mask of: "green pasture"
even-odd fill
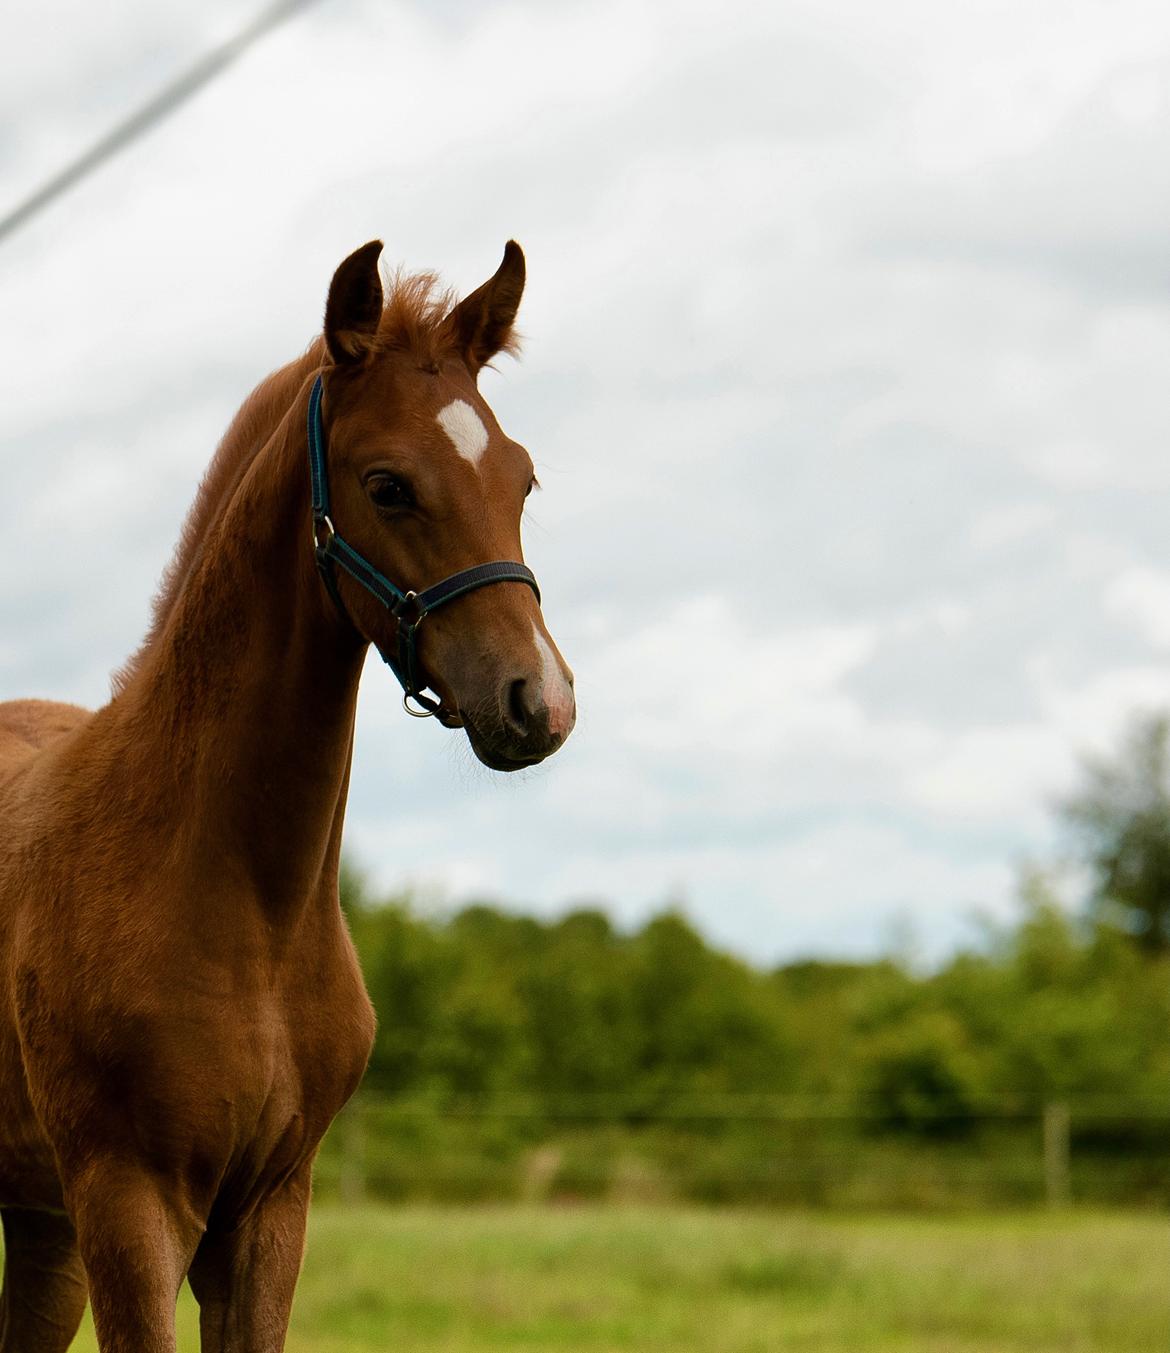
[[[316,1208],[288,1346],[290,1353],[486,1353],[490,1350],[662,1351],[849,1353],[1163,1353],[1170,1348],[1170,1221],[1157,1213],[972,1214],[944,1217],[818,1214],[684,1208],[635,1209],[576,1206],[564,1208]],[[179,1350],[197,1350],[194,1304],[183,1294]],[[88,1319],[77,1348],[96,1349]]]

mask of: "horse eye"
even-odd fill
[[[372,478],[367,485],[367,490],[373,502],[380,508],[389,509],[411,507],[415,501],[413,493],[408,482],[396,476],[381,474]]]
[[[534,475],[529,482],[525,493],[525,497],[528,497],[534,489],[540,489],[540,483]]]

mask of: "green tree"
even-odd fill
[[[1118,755],[1087,762],[1084,788],[1063,804],[1063,814],[1074,832],[1093,877],[1093,907],[1099,919],[1117,924],[1150,953],[1170,953],[1170,715],[1159,713],[1136,718]]]
[[[950,1012],[926,1007],[914,1010],[908,1018],[879,1032],[861,1049],[859,1069],[864,1108],[875,1114],[880,1125],[939,1135],[958,1135],[968,1130],[978,1106],[979,1065],[964,1027]]]

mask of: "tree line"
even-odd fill
[[[1022,883],[1019,918],[927,973],[890,957],[864,963],[813,959],[763,969],[715,949],[679,911],[667,910],[633,931],[619,931],[600,909],[584,908],[544,921],[482,901],[442,916],[421,911],[409,896],[374,897],[353,868],[343,874],[342,899],[380,1022],[364,1090],[367,1101],[434,1118],[465,1114],[509,1161],[540,1143],[573,1141],[587,1155],[608,1132],[612,1149],[597,1168],[607,1179],[639,1141],[654,1140],[656,1156],[734,1154],[753,1179],[767,1156],[781,1176],[801,1152],[801,1104],[808,1108],[805,1130],[844,1145],[833,1122],[846,1124],[855,1155],[883,1143],[912,1160],[916,1153],[1007,1153],[1013,1124],[1030,1122],[1054,1100],[1070,1104],[1082,1144],[1137,1171],[1124,1188],[1170,1198],[1165,1142],[1170,1121],[1170,724],[1159,716],[1139,723],[1115,759],[1088,766],[1081,791],[1060,807],[1093,885],[1087,907],[1070,910],[1045,872],[1032,871]],[[470,1127],[459,1150],[481,1153]],[[387,1131],[404,1136],[401,1113]]]

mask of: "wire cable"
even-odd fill
[[[188,69],[57,173],[0,219],[0,242],[5,239],[66,192],[168,116],[221,73],[261,38],[317,0],[277,0],[232,38],[203,56]]]

